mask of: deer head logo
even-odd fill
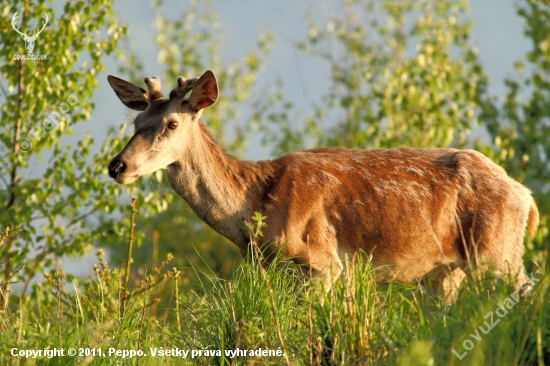
[[[19,31],[19,27],[16,28],[16,24],[19,16],[17,11],[12,18],[12,26],[17,33],[21,35],[25,43],[25,47],[28,53],[32,53],[34,48],[35,42],[38,36],[45,28],[47,24],[49,19],[47,14],[44,14],[43,17],[45,20],[42,27],[39,31],[34,30],[31,36],[27,35],[26,31],[23,33]]]

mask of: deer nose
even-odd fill
[[[115,179],[118,173],[122,173],[124,172],[126,168],[126,164],[121,161],[117,159],[113,159],[108,165],[108,172],[110,177]]]

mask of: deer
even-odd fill
[[[343,270],[345,259],[361,251],[369,254],[373,265],[381,271],[376,281],[409,283],[426,279],[452,303],[455,299],[457,289],[468,270],[468,265],[474,257],[481,272],[506,274],[517,291],[527,283],[523,261],[525,227],[535,236],[539,220],[539,213],[530,190],[507,175],[502,168],[480,152],[453,148],[406,148],[353,150],[340,148],[320,148],[295,152],[272,160],[258,161],[241,160],[227,153],[200,120],[203,110],[213,105],[218,98],[218,84],[214,73],[209,70],[199,77],[187,80],[180,76],[168,98],[164,98],[159,77],[145,77],[146,89],[112,75],[107,80],[117,96],[126,107],[139,112],[134,121],[135,132],[121,152],[108,162],[108,175],[120,184],[130,184],[143,175],[165,168],[170,187],[187,202],[196,215],[212,228],[235,244],[243,256],[247,255],[251,241],[248,221],[256,211],[267,217],[261,249],[267,259],[276,254],[302,265],[329,291]]]
[[[13,16],[11,24],[13,29],[20,35],[21,35],[25,43],[25,48],[29,54],[33,52],[35,44],[37,38],[43,31],[48,23],[49,19],[48,15],[46,14],[43,15],[44,21],[41,29],[37,31],[37,30],[33,31],[32,36],[27,35],[27,31],[23,32],[19,31],[19,27],[16,27],[17,20],[19,16],[17,11]]]

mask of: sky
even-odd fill
[[[297,51],[289,40],[297,41],[304,39],[307,33],[307,26],[304,17],[308,11],[325,12],[338,5],[340,1],[285,1],[213,0],[212,5],[218,13],[225,41],[224,61],[239,60],[256,41],[259,34],[269,30],[275,34],[268,61],[258,79],[258,89],[273,83],[277,77],[284,79],[283,91],[304,114],[309,109],[307,97],[313,99],[326,93],[329,83],[328,67],[320,61]],[[471,5],[471,16],[475,23],[471,36],[472,41],[479,51],[479,56],[490,78],[490,93],[500,97],[504,94],[503,78],[513,75],[513,63],[524,56],[529,47],[528,39],[524,37],[521,23],[512,0],[472,0]],[[114,9],[128,25],[130,38],[145,66],[145,76],[162,75],[162,68],[157,62],[158,49],[153,41],[154,29],[151,8],[148,0],[115,0]],[[88,131],[96,140],[98,147],[108,128],[126,122],[128,109],[121,104],[109,86],[106,79],[107,74],[117,74],[117,60],[111,56],[106,63],[107,72],[98,75],[100,89],[95,91],[93,97],[96,107],[90,120],[79,124],[70,140],[75,142],[81,138],[84,130]],[[78,260],[65,260],[65,270],[75,274],[86,274],[91,268],[91,255]],[[172,18],[181,14],[189,5],[188,1],[166,0],[163,6],[163,12]],[[257,159],[271,157],[257,144],[252,143],[246,154],[246,158]],[[174,83],[163,81],[166,93]],[[63,1],[54,0],[54,6],[61,8]],[[192,77],[196,75],[187,75],[183,69],[181,75]],[[219,95],[223,99],[223,89]]]

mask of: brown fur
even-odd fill
[[[522,261],[524,232],[525,226],[533,236],[538,224],[538,211],[529,190],[508,176],[502,168],[480,153],[472,150],[400,148],[396,149],[352,150],[329,148],[295,152],[274,160],[255,162],[238,160],[225,152],[198,119],[201,113],[189,106],[189,100],[202,108],[212,105],[217,96],[217,87],[213,87],[214,76],[205,74],[196,84],[208,87],[193,89],[190,99],[150,101],[146,111],[136,118],[136,134],[121,153],[110,164],[125,162],[125,172],[111,175],[120,183],[128,183],[140,175],[166,167],[170,184],[177,193],[186,200],[197,215],[214,229],[235,243],[244,255],[251,239],[245,222],[257,211],[267,216],[267,227],[263,229],[268,254],[279,250],[283,256],[308,265],[323,278],[327,290],[342,270],[342,260],[361,249],[372,256],[374,264],[381,268],[380,281],[408,282],[430,277],[451,297],[464,275],[467,259],[474,259],[481,270],[492,269],[513,275],[516,288],[525,283],[524,269]],[[142,103],[139,89],[126,86],[116,89],[121,82],[117,79],[114,89],[124,102]],[[167,122],[179,121],[178,130],[167,131]],[[136,91],[131,95],[123,95],[127,90]]]

